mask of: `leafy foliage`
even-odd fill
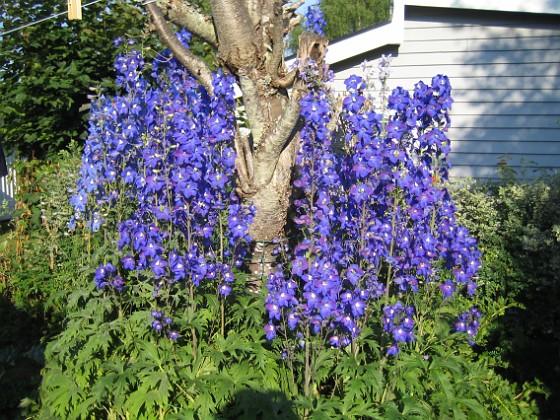
[[[381,22],[386,21],[390,18],[390,7],[391,1],[387,0],[361,0],[353,1],[350,8],[348,3],[343,0],[322,0],[321,5],[327,24],[325,27],[325,35],[332,40],[345,36],[369,27]]]
[[[60,331],[66,307],[65,297],[69,290],[75,286],[67,273],[81,272],[89,257],[84,252],[87,243],[81,235],[71,236],[66,234],[66,225],[71,209],[68,202],[68,188],[76,182],[79,157],[75,148],[72,152],[61,152],[59,163],[22,162],[18,164],[18,183],[21,192],[18,197],[18,209],[11,226],[4,234],[0,243],[0,309],[3,319],[10,321],[2,324],[0,335],[0,352],[3,356],[0,361],[0,384],[5,391],[0,402],[0,411],[12,418],[17,418],[18,406],[21,399],[25,397],[29,403],[36,397],[36,389],[40,382],[40,370],[44,362],[44,341]]]
[[[139,39],[143,37],[141,33],[145,18],[134,2],[109,1],[90,5],[84,11],[82,21],[68,21],[64,14],[46,21],[3,35],[0,40],[0,95],[3,99],[0,108],[0,136],[9,147],[18,150],[22,156],[41,158],[46,156],[53,157],[72,140],[84,140],[87,128],[87,114],[83,107],[89,103],[90,88],[101,86],[114,89],[114,71],[112,65],[116,54],[113,40],[124,33]],[[66,10],[66,3],[52,0],[44,1],[2,1],[3,31],[7,31]]]
[[[557,397],[560,393],[555,378],[560,368],[560,359],[557,351],[560,345],[558,302],[559,291],[560,241],[558,236],[560,191],[560,179],[558,175],[539,179],[534,182],[517,181],[506,173],[507,177],[499,182],[480,183],[470,182],[454,191],[460,211],[458,217],[478,235],[484,256],[479,283],[481,297],[490,301],[502,300],[504,309],[488,320],[489,332],[486,357],[507,360],[503,372],[505,376],[519,382],[532,381],[542,382],[550,394],[549,399],[539,398],[540,406],[545,417],[557,412],[560,402]],[[527,353],[534,356],[527,359]]]
[[[69,299],[72,315],[64,332],[47,349],[47,364],[42,388],[43,414],[66,417],[87,418],[95,412],[97,416],[145,418],[163,417],[192,418],[225,410],[232,413],[237,411],[230,402],[239,390],[277,390],[279,367],[259,336],[253,317],[258,307],[258,298],[243,296],[230,302],[227,318],[231,324],[246,326],[224,336],[219,333],[220,305],[199,306],[196,310],[189,310],[181,317],[176,317],[175,322],[185,327],[194,325],[200,338],[197,346],[181,338],[176,341],[155,337],[149,325],[151,317],[149,310],[137,310],[149,306],[151,286],[147,283],[136,285],[135,293],[124,296],[111,296],[92,288],[74,293]],[[192,308],[194,302],[184,302]]]
[[[127,94],[101,103],[84,155],[81,183],[72,200],[77,212],[76,226],[89,225],[92,241],[104,244],[94,248],[88,268],[73,276],[78,287],[68,298],[69,313],[64,331],[48,344],[39,411],[41,416],[135,418],[217,416],[231,419],[264,412],[255,402],[265,403],[278,418],[315,415],[330,418],[369,416],[387,418],[404,416],[467,417],[500,417],[506,411],[524,416],[534,412],[526,394],[519,403],[498,404],[487,398],[486,386],[501,387],[507,396],[514,392],[512,386],[492,373],[468,346],[478,327],[478,316],[459,318],[466,325],[450,334],[457,313],[470,307],[469,299],[441,287],[453,268],[463,272],[455,287],[466,287],[476,270],[477,251],[469,239],[449,255],[452,265],[438,267],[442,255],[433,255],[432,266],[443,274],[439,282],[434,274],[407,271],[396,256],[408,249],[372,236],[376,242],[359,247],[354,270],[340,274],[338,278],[361,278],[366,271],[373,283],[354,282],[374,296],[375,266],[386,280],[381,285],[381,295],[371,299],[359,292],[352,298],[364,305],[342,304],[340,311],[355,318],[356,332],[341,320],[338,326],[334,310],[313,309],[310,297],[291,296],[300,288],[324,299],[347,295],[344,290],[331,294],[319,290],[324,284],[305,280],[339,270],[335,260],[329,269],[321,262],[333,253],[296,245],[308,235],[321,247],[322,223],[299,223],[303,228],[292,243],[307,252],[283,263],[292,268],[293,279],[281,277],[281,271],[270,278],[266,309],[274,329],[264,328],[269,339],[272,331],[285,334],[269,342],[263,334],[263,297],[246,292],[245,276],[235,271],[236,282],[228,281],[220,268],[223,256],[236,255],[213,251],[191,257],[198,250],[235,244],[218,225],[231,226],[231,215],[213,216],[213,204],[220,202],[212,160],[224,158],[224,147],[205,149],[196,140],[203,137],[212,145],[226,144],[232,133],[228,131],[228,81],[217,74],[214,87],[222,87],[226,106],[220,106],[220,90],[208,105],[203,94],[192,89],[192,82],[170,60],[154,91],[135,72],[143,62],[134,52],[119,59],[124,69],[121,80]],[[349,81],[349,100],[345,100],[349,148],[360,145],[358,153],[341,160],[347,167],[348,203],[362,203],[368,198],[357,188],[369,185],[367,172],[384,171],[387,184],[392,185],[391,173],[402,179],[415,173],[407,161],[406,123],[416,115],[404,116],[408,96],[403,90],[392,93],[393,110],[384,118],[363,118],[362,80],[356,77]],[[300,162],[299,186],[304,192],[297,204],[298,222],[316,217],[306,206],[326,206],[323,196],[335,191],[334,158],[327,149],[329,145],[319,125],[327,122],[322,113],[329,111],[318,91],[304,99],[303,114],[308,120]],[[426,150],[415,153],[426,165],[437,157],[440,163],[422,187],[438,192],[446,175],[446,138],[441,134]],[[422,190],[407,196],[404,180],[387,198],[376,196],[377,203],[397,203],[408,211],[387,214],[388,223],[405,220],[410,208],[431,208],[429,202],[420,200]],[[417,91],[415,101],[438,101],[433,113],[415,116],[428,125],[436,118],[445,125],[446,90],[436,94],[426,86],[423,96]],[[192,124],[200,138],[181,128],[182,118],[205,118],[197,112],[174,113],[175,106],[185,110],[189,106],[203,108],[215,124]],[[282,301],[282,289],[291,305],[306,304],[295,312],[302,334],[289,335],[288,322],[274,306],[288,308]],[[194,153],[181,173],[199,182],[194,202],[185,194],[186,180],[174,177],[173,168],[183,167],[175,158]],[[366,162],[360,154],[371,139],[379,139],[379,166],[361,167]],[[390,122],[374,136],[358,130],[358,123],[372,122],[375,127],[388,118]],[[421,248],[434,245],[413,231],[415,223],[405,222],[412,242]],[[370,266],[368,250],[377,247],[384,260]],[[171,260],[185,251],[184,269],[172,269]],[[135,183],[124,181],[129,169],[139,174]],[[197,149],[210,163],[197,166]],[[195,258],[199,267],[217,266],[200,272],[188,259]],[[395,281],[408,272],[406,289]],[[399,324],[406,325],[409,336],[401,337]],[[166,146],[168,137],[179,141],[177,147]],[[113,133],[101,143],[98,132]],[[202,201],[211,210],[199,215]],[[386,217],[372,202],[377,218]],[[142,122],[156,121],[157,126],[141,126]],[[172,162],[167,171],[158,162]],[[132,205],[118,205],[129,196]],[[341,238],[329,233],[335,246]],[[433,85],[444,89],[445,79]],[[180,229],[186,220],[192,230]],[[412,338],[409,322],[417,331]],[[143,95],[153,101],[142,104]],[[215,228],[215,236],[204,229]],[[399,351],[392,351],[397,340]],[[377,321],[383,313],[386,321]]]

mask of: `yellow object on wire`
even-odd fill
[[[68,19],[71,20],[81,20],[82,18],[82,10],[81,0],[68,0]]]

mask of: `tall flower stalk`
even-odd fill
[[[376,112],[367,94],[367,83],[362,77],[354,75],[345,81],[347,91],[342,103],[341,123],[333,124],[329,91],[321,84],[301,101],[301,114],[306,124],[300,133],[302,144],[297,158],[298,174],[295,186],[301,191],[294,204],[299,237],[284,260],[269,278],[266,302],[269,321],[265,328],[267,337],[272,340],[276,335],[295,338],[305,350],[305,395],[310,393],[309,382],[313,380],[313,362],[308,355],[325,347],[344,348],[357,340],[362,329],[373,321],[371,317],[375,312],[389,343],[386,349],[387,355],[396,356],[406,344],[415,342],[415,331],[418,317],[411,297],[420,290],[438,288],[444,299],[462,293],[470,296],[475,293],[474,277],[480,265],[480,251],[466,229],[456,224],[455,209],[445,184],[448,179],[450,142],[446,134],[450,124],[451,88],[448,78],[439,74],[428,85],[418,82],[412,93],[400,88],[392,90],[381,113]],[[473,315],[462,315],[456,329],[474,334],[477,323]],[[386,77],[386,66],[381,66],[381,74]]]
[[[122,94],[114,97],[102,97],[93,105],[89,137],[85,146],[80,182],[72,199],[76,212],[72,224],[85,220],[93,231],[101,228],[118,230],[118,260],[109,255],[96,272],[96,284],[101,289],[112,287],[121,292],[127,285],[125,272],[133,271],[151,282],[153,289],[152,328],[176,341],[179,334],[174,324],[173,311],[178,309],[170,299],[172,294],[183,287],[191,291],[190,303],[194,305],[193,290],[201,287],[213,289],[216,294],[224,297],[230,294],[234,278],[233,269],[241,266],[249,242],[248,227],[254,210],[241,206],[232,186],[234,170],[235,103],[232,78],[220,72],[215,73],[213,81],[214,94],[211,98],[167,51],[152,66],[152,82],[145,76],[144,61],[139,52],[133,51],[119,57],[116,64]],[[119,207],[117,217],[110,216],[119,200],[128,203],[128,207]],[[180,40],[188,43],[189,34],[181,33]],[[195,331],[191,330],[192,342],[196,343]]]

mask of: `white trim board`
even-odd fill
[[[420,6],[427,7],[448,8],[478,10],[499,11],[508,12],[538,13],[549,14],[560,14],[560,0],[404,0],[405,6]]]

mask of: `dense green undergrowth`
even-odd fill
[[[120,295],[96,290],[92,278],[101,258],[115,246],[112,238],[78,231],[70,236],[64,228],[71,211],[67,204],[67,189],[73,184],[79,158],[67,152],[57,164],[30,163],[19,171],[24,188],[13,224],[0,236],[0,310],[4,321],[0,333],[0,411],[8,418],[212,418],[415,418],[551,418],[560,409],[556,379],[560,371],[559,349],[560,177],[523,182],[470,183],[456,187],[454,193],[461,220],[477,237],[484,255],[476,302],[484,313],[474,351],[458,333],[450,334],[451,317],[463,303],[460,298],[453,306],[442,306],[440,297],[416,295],[417,325],[423,330],[417,341],[408,345],[396,359],[387,357],[373,325],[349,348],[316,348],[315,385],[311,396],[303,396],[300,370],[305,364],[303,351],[287,363],[279,343],[265,340],[263,328],[263,296],[247,293],[240,273],[232,294],[225,299],[207,289],[190,298],[188,290],[170,297],[185,309],[176,321],[183,335],[176,343],[154,333],[150,326],[151,284],[140,281]]]

